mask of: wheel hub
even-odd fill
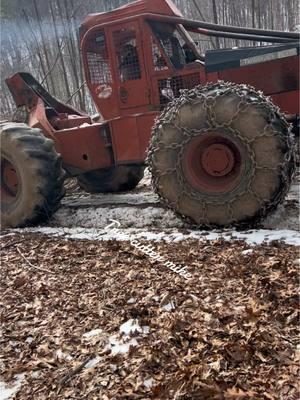
[[[1,194],[3,198],[3,200],[13,200],[16,196],[18,192],[19,186],[19,180],[17,172],[12,163],[8,160],[4,158],[3,158],[1,162]]]
[[[242,153],[234,138],[231,138],[229,134],[217,131],[212,131],[205,134],[194,137],[187,145],[183,154],[182,165],[185,177],[189,183],[196,189],[202,191],[216,193],[223,193],[231,190],[240,182],[241,175]]]
[[[213,144],[207,147],[204,151],[202,155],[201,161],[204,171],[208,173],[209,175],[217,177],[221,177],[226,175],[232,171],[235,162],[234,155],[231,149],[227,146],[223,144],[219,143],[220,144]]]

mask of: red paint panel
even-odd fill
[[[270,95],[275,103],[279,106],[282,111],[289,114],[299,114],[299,57],[297,56],[286,58],[234,69],[227,70],[219,72],[219,79],[230,81],[237,83],[245,83],[254,86],[256,90],[261,90],[266,95]]]
[[[277,94],[271,96],[273,101],[284,113],[291,114],[299,114],[299,108],[300,110],[299,101],[300,95],[299,90],[294,90],[296,91],[293,91]]]
[[[102,134],[104,127],[102,124],[95,124],[90,126],[79,128],[81,129],[75,128],[56,132],[55,134],[63,160],[65,166],[86,171],[102,168],[106,168],[113,165],[113,161],[111,149],[107,144],[104,135]]]
[[[138,160],[140,156],[139,143],[139,137],[137,127],[136,118],[135,116],[127,117],[112,120],[110,124],[111,128],[112,138],[115,162],[120,163],[132,160]]]
[[[229,81],[237,83],[246,83],[252,85],[258,90],[263,91],[265,95],[269,95],[282,92],[297,90],[299,86],[299,57],[295,56],[282,59],[275,60],[253,65],[221,71],[219,73],[219,78],[225,81]]]
[[[152,128],[157,115],[156,111],[148,113],[124,117],[110,121],[113,149],[116,163],[120,164],[128,162],[143,162],[145,158],[151,135]]]

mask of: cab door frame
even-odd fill
[[[118,104],[121,110],[126,110],[130,109],[135,110],[138,112],[140,107],[144,108],[149,105],[151,100],[149,87],[148,76],[145,64],[145,60],[143,52],[143,44],[141,30],[139,20],[136,19],[122,24],[115,24],[109,28],[109,39],[112,47],[112,61],[115,74],[115,86],[117,87],[118,99]],[[128,38],[128,42],[127,46],[135,47],[129,43],[130,31],[135,32],[135,35],[132,36],[132,41],[135,45],[138,57],[139,69],[140,77],[132,76],[127,79],[121,76],[121,56],[123,57],[121,50],[118,45],[118,35],[122,41],[122,35],[124,38],[124,46],[126,46],[126,35]],[[134,73],[139,74],[136,70]]]

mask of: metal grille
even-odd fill
[[[107,50],[104,33],[97,33],[97,35],[90,40],[88,47],[87,55],[87,59],[89,70],[90,79],[92,84],[107,84],[112,82],[112,77]]]
[[[163,105],[167,104],[175,98],[179,97],[183,89],[191,89],[200,84],[200,77],[198,73],[182,76],[178,76],[168,79],[163,79],[158,81],[158,85],[160,98],[160,104]]]
[[[100,54],[87,52],[87,57],[88,61],[91,83],[94,84],[103,84],[110,83],[112,82],[112,78],[110,68],[108,62],[103,59]]]
[[[113,32],[114,45],[116,50],[118,63],[119,73],[121,81],[122,82],[141,79],[141,71],[135,30],[131,28],[127,28]]]
[[[151,35],[152,51],[152,56],[154,69],[155,71],[159,71],[168,70],[167,62],[166,61],[162,53],[162,52],[152,36]]]

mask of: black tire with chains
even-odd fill
[[[47,220],[58,208],[61,200],[65,193],[64,184],[65,172],[62,167],[62,160],[60,155],[56,151],[54,147],[54,142],[44,136],[40,129],[30,128],[27,124],[7,122],[0,124],[1,152],[1,170],[4,163],[8,161],[18,177],[18,189],[15,194],[8,199],[2,196],[1,201],[1,223],[2,227],[21,227],[36,224]],[[2,169],[1,176],[1,191],[6,189]]]
[[[190,224],[207,228],[234,225],[251,226],[260,221],[282,202],[289,189],[294,171],[294,143],[290,127],[279,109],[265,96],[250,86],[219,82],[183,91],[181,96],[170,103],[157,120],[154,127],[147,160],[152,177],[152,183],[155,191],[166,205],[173,210]],[[183,167],[183,160],[185,149],[192,139],[216,130],[226,137],[241,149],[242,156],[241,165],[242,176],[238,184],[232,190],[216,194],[203,190],[195,189],[186,178]]]
[[[135,188],[143,177],[144,173],[144,167],[138,166],[119,166],[117,167],[111,168],[104,170],[98,170],[85,173],[78,176],[77,179],[79,186],[84,190],[90,193],[114,193],[132,190]]]

